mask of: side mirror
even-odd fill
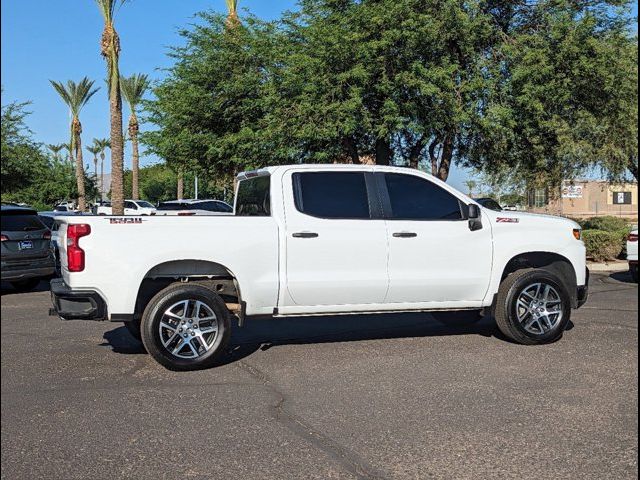
[[[474,231],[479,230],[483,228],[481,218],[481,212],[479,207],[475,204],[469,204],[468,207],[468,214],[469,230]]]

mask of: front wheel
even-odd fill
[[[560,339],[570,319],[571,311],[571,301],[568,293],[561,280],[554,273],[541,269],[523,269],[513,273],[504,280],[500,287],[496,301],[495,316],[497,325],[501,332],[513,341],[523,344],[532,345],[551,343]]]
[[[223,352],[228,342],[231,330],[230,314],[222,298],[207,287],[197,284],[176,283],[164,289],[154,296],[144,311],[141,324],[141,335],[144,346],[154,359],[170,370],[195,370],[210,367]]]

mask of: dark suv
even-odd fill
[[[51,276],[55,271],[55,262],[52,250],[50,246],[51,232],[43,223],[38,216],[37,212],[31,209],[15,206],[1,205],[1,281],[9,281],[17,290],[31,290],[37,286],[41,278]]]

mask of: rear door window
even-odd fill
[[[366,181],[364,172],[306,172],[293,174],[294,195],[296,208],[302,213],[316,217],[330,219],[370,219],[371,217]]]

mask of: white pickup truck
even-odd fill
[[[63,318],[123,321],[157,361],[170,369],[187,370],[210,366],[227,344],[234,314],[241,326],[247,317],[260,315],[281,316],[325,315],[409,311],[482,310],[495,316],[499,329],[509,338],[523,344],[542,344],[558,340],[569,321],[571,311],[586,302],[588,278],[580,226],[564,218],[485,209],[448,185],[424,173],[404,168],[348,165],[276,166],[239,175],[233,216],[155,216],[61,217],[59,231],[62,278],[51,281],[53,312]]]

